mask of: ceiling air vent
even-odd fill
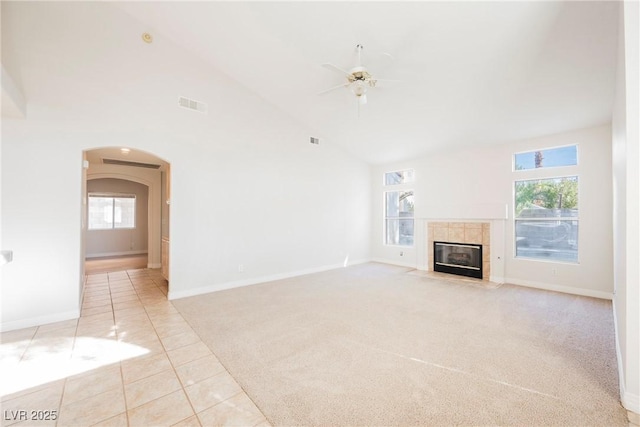
[[[207,104],[184,97],[180,97],[178,104],[180,107],[195,111],[202,113],[207,113]]]
[[[319,138],[311,137],[310,138],[310,143],[312,144],[319,145],[319,140],[320,142]]]
[[[105,164],[117,165],[126,166],[137,167],[155,169],[159,169],[161,166],[157,164],[154,164],[138,162],[120,160],[103,158],[102,160],[104,165]]]

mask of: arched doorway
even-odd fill
[[[131,264],[131,258],[143,258],[142,267],[153,269],[162,269],[164,278],[168,281],[169,204],[170,196],[170,164],[155,155],[142,151],[129,148],[113,147],[90,149],[83,153],[84,165],[82,196],[82,264],[84,268],[88,256],[92,258],[102,255],[106,258],[114,258],[116,267],[118,255],[122,256],[123,268]],[[135,220],[130,217],[131,205],[136,206],[143,202],[147,203],[142,207],[146,212],[146,218]],[[96,209],[100,210],[96,221]],[[93,206],[93,213],[90,212],[89,206]],[[146,263],[142,256],[146,253]],[[136,215],[141,212],[135,208]],[[83,267],[83,278],[86,271]],[[140,240],[144,236],[145,242]]]

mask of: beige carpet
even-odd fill
[[[437,425],[600,426],[627,425],[625,411],[620,407],[611,303],[607,301],[507,285],[492,289],[413,274],[407,269],[374,263],[177,300],[173,303],[272,423],[279,426],[308,425]]]

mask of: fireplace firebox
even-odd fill
[[[482,279],[482,245],[478,244],[473,244],[449,242],[442,242],[434,241],[434,259],[433,271],[441,272]]]

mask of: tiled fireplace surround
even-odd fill
[[[483,276],[482,280],[489,280],[491,273],[491,265],[490,261],[491,257],[490,244],[491,231],[489,222],[430,222],[427,223],[427,238],[428,258],[427,271],[433,271],[433,242],[435,241],[456,243],[481,244],[482,248]]]

